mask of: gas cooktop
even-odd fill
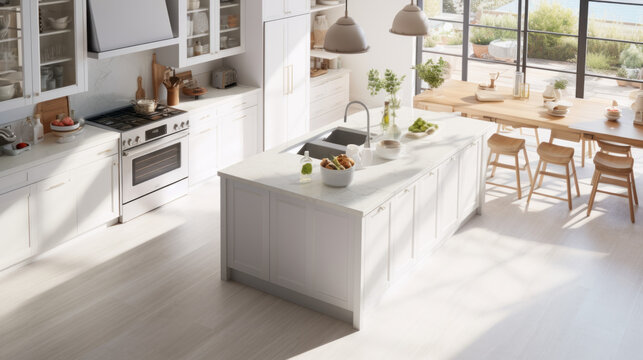
[[[88,121],[122,132],[134,129],[166,119],[186,113],[185,111],[169,107],[163,105],[159,105],[155,112],[146,115],[137,113],[132,106],[126,107],[110,112],[86,119]]]

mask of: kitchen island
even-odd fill
[[[221,183],[221,279],[237,281],[352,323],[359,330],[365,312],[372,308],[391,285],[452,234],[475,213],[480,214],[484,198],[484,170],[486,158],[486,139],[494,130],[494,124],[448,114],[403,108],[398,111],[398,123],[403,131],[417,116],[440,125],[435,134],[420,139],[402,138],[405,150],[397,160],[383,160],[374,155],[370,166],[356,171],[353,183],[345,188],[333,188],[322,185],[318,160],[314,160],[312,183],[299,184],[300,155],[295,152],[309,140],[322,137],[339,126],[366,131],[366,115],[363,111],[350,116],[346,124],[341,120],[273,149],[254,156],[220,171]],[[382,109],[371,109],[372,118],[379,118]],[[378,126],[371,129],[374,134],[382,131]]]

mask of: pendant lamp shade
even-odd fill
[[[338,19],[336,23],[329,28],[326,34],[324,44],[324,48],[327,52],[343,54],[357,54],[367,52],[369,49],[364,32],[360,26],[350,17],[348,15],[347,7],[348,0],[347,0],[345,16]]]
[[[407,36],[425,36],[429,34],[429,27],[428,20],[425,13],[411,1],[411,4],[405,6],[395,17],[390,32],[395,34]]]

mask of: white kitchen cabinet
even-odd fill
[[[362,295],[366,302],[365,307],[371,307],[377,304],[381,296],[388,287],[389,281],[389,246],[390,224],[390,202],[379,207],[365,217],[364,224],[364,233],[363,254],[364,268],[363,272],[364,276],[363,283],[364,290]]]
[[[206,179],[216,175],[218,163],[217,159],[218,155],[217,121],[215,109],[206,108],[208,109],[190,114],[189,158],[189,179],[190,185],[198,183]]]
[[[414,204],[415,208],[414,227],[414,258],[421,258],[424,253],[433,249],[437,244],[437,209],[438,187],[436,171],[432,171],[417,182],[415,189],[415,199]]]
[[[84,233],[119,217],[119,164],[118,155],[112,155],[112,156],[81,167],[72,171],[72,180],[74,191],[76,195],[76,205],[78,233]]]
[[[414,187],[409,187],[394,197],[391,202],[391,219],[390,252],[391,256],[390,269],[390,275],[392,279],[399,278],[412,263],[413,259],[414,219]]]
[[[263,20],[268,21],[273,20],[305,14],[310,11],[310,2],[303,0],[262,0],[263,4]]]
[[[311,218],[308,213],[306,204],[290,197],[277,194],[271,194],[270,201],[270,280],[279,285],[300,292],[309,292],[311,287],[311,280],[307,269],[310,263],[310,238],[309,233],[312,228],[308,222]]]
[[[327,74],[310,79],[311,86],[310,93],[310,130],[314,130],[329,124],[342,118],[346,107],[349,101],[349,94],[350,74],[347,69],[341,69],[335,70],[331,69]]]
[[[440,190],[438,197],[438,216],[437,220],[438,226],[438,238],[444,238],[450,235],[456,228],[458,220],[458,211],[459,169],[458,156],[454,155],[438,168],[438,186]]]
[[[0,236],[0,270],[27,258],[31,255],[30,231],[29,226],[29,209],[30,187],[28,186],[0,195],[0,203],[3,207],[0,211],[0,229],[2,229],[2,236]]]
[[[70,239],[78,234],[76,191],[72,183],[72,173],[68,171],[35,184],[33,193],[30,204],[30,221],[32,238],[37,247],[38,251],[44,251]]]
[[[265,23],[264,78],[264,116],[265,148],[270,149],[303,134],[308,130],[309,110],[309,90],[310,16],[303,15]]]
[[[228,213],[226,226],[228,238],[232,240],[227,248],[228,267],[247,273],[263,280],[269,281],[270,277],[269,258],[270,233],[269,228],[270,201],[268,191],[237,183],[231,183],[227,190],[227,209]],[[253,219],[249,222],[239,220],[241,219]]]
[[[157,56],[160,63],[175,67],[186,67],[242,53],[245,49],[246,15],[245,9],[247,0],[201,0],[199,9],[188,9],[188,0],[167,1],[169,14],[178,14],[178,17],[170,16],[174,31],[178,32],[178,44],[162,48],[157,50]],[[203,51],[198,53],[199,45]]]
[[[12,1],[13,5],[0,5],[0,16],[9,20],[9,29],[6,37],[0,44],[0,76],[13,82],[14,89],[12,98],[0,102],[0,111],[6,110],[86,91],[87,87],[86,48],[86,29],[85,0],[50,1],[20,0]],[[57,19],[68,17],[68,23],[60,23],[59,28],[55,28],[48,18]],[[43,19],[40,25],[39,16]]]
[[[257,132],[258,120],[257,106],[254,106],[220,117],[218,129],[218,167],[224,168],[240,161],[247,157],[255,154],[259,151],[258,146],[258,136]]]
[[[469,215],[478,205],[478,199],[480,171],[479,162],[480,164],[480,142],[477,141],[469,145],[461,152],[459,164],[459,180],[460,182],[459,187],[458,210],[459,214],[458,216],[461,221]]]

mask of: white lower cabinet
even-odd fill
[[[363,296],[365,299],[365,307],[371,307],[378,303],[380,297],[388,287],[389,281],[389,250],[390,220],[390,203],[381,206],[366,216],[363,222],[364,226],[363,257],[364,266],[363,289]]]
[[[213,110],[207,109],[205,111],[189,115],[191,124],[189,140],[189,181],[191,185],[198,183],[206,179],[216,175],[218,163],[217,161],[218,153],[217,120]]]
[[[218,164],[220,168],[224,168],[228,166],[236,163],[258,152],[258,140],[257,127],[258,117],[257,106],[255,106],[227,115],[220,119],[218,130]]]
[[[390,276],[393,280],[400,277],[408,267],[412,264],[413,258],[414,226],[414,186],[405,189],[393,198],[391,202],[391,228],[390,243],[391,253]]]
[[[461,152],[459,164],[459,181],[458,216],[460,220],[464,220],[478,205],[478,196],[479,192],[481,171],[479,165],[481,161],[480,148],[480,141],[476,141],[468,146],[466,149]]]
[[[0,229],[2,229],[2,234],[0,237],[0,269],[11,265],[28,258],[31,254],[30,232],[29,225],[29,209],[30,187],[28,186],[0,195],[0,203],[3,207],[0,211]]]
[[[30,214],[32,235],[37,245],[38,251],[46,250],[70,239],[77,235],[78,231],[76,200],[76,190],[72,183],[72,173],[68,171],[35,184],[31,203]]]
[[[74,191],[76,195],[77,225],[79,234],[88,231],[119,217],[119,168],[118,155],[117,154],[88,165],[78,168],[72,172],[72,180]]]
[[[415,199],[414,204],[415,208],[414,229],[414,258],[419,258],[426,252],[431,250],[438,244],[437,231],[437,212],[438,184],[436,172],[432,171],[417,182],[415,189]]]
[[[439,190],[438,201],[438,215],[437,219],[438,229],[438,238],[443,238],[449,236],[456,228],[458,221],[458,212],[459,168],[458,157],[454,155],[438,168],[438,186]]]

